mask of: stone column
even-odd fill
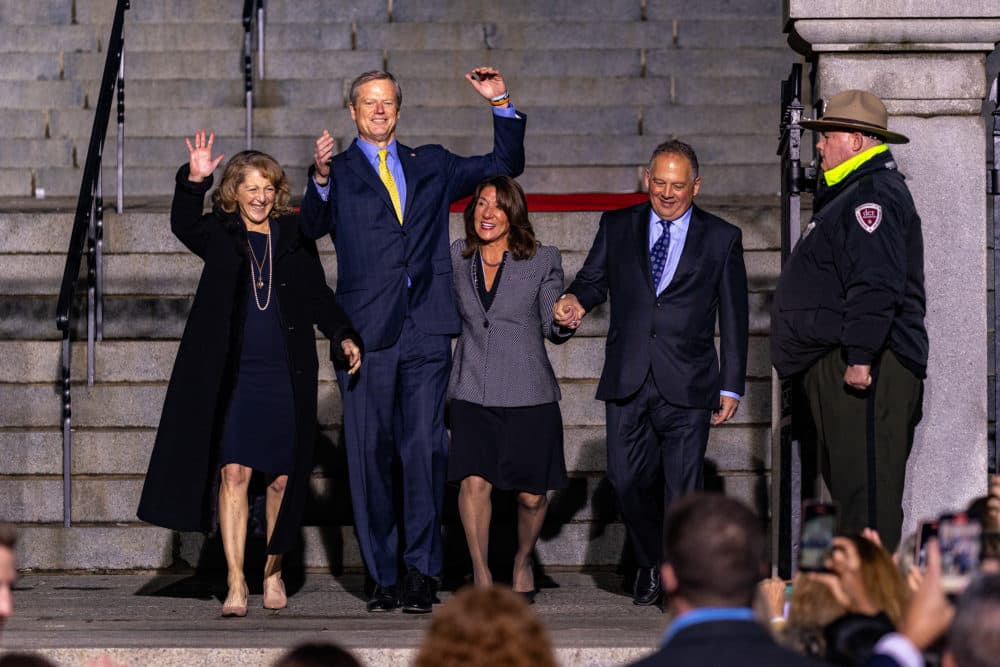
[[[947,3],[918,0],[785,0],[789,44],[803,53],[818,56],[815,97],[827,98],[843,89],[868,89],[884,100],[890,114],[889,127],[910,137],[910,144],[891,147],[914,198],[923,226],[930,359],[921,420],[908,464],[904,509],[904,537],[921,519],[964,507],[970,499],[985,493],[987,480],[987,327],[987,279],[986,130],[980,115],[988,89],[984,62],[1000,37],[1000,6],[980,0],[953,0]]]

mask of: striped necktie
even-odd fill
[[[394,179],[387,165],[387,149],[382,149],[378,151],[379,161],[379,175],[381,180],[388,192],[400,226],[402,223],[402,209],[398,190]]]

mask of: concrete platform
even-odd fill
[[[159,575],[23,575],[15,588],[15,615],[9,621],[0,640],[5,651],[38,651],[61,665],[81,665],[105,653],[122,665],[215,665],[268,665],[287,648],[306,641],[332,641],[351,649],[367,666],[409,665],[432,616],[366,613],[360,575],[307,574],[304,583],[290,598],[288,609],[275,612],[262,609],[259,586],[251,591],[249,615],[242,619],[224,619],[219,616],[225,579],[219,576],[173,574]],[[655,608],[637,608],[621,590],[619,576],[609,572],[586,573],[549,573],[559,587],[542,589],[533,608],[546,625],[562,666],[625,665],[654,650],[669,618]]]

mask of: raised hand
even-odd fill
[[[502,75],[498,70],[490,67],[477,67],[465,74],[465,77],[481,96],[488,100],[501,96],[507,92],[507,87]]]
[[[185,137],[185,141],[189,154],[189,180],[193,182],[200,182],[212,174],[224,157],[224,153],[212,158],[212,148],[214,141],[214,132],[209,134],[206,139],[207,131],[203,128],[195,133],[193,146],[191,140]]]
[[[348,374],[352,375],[357,372],[361,365],[361,351],[354,341],[346,339],[341,342],[341,348],[346,358],[349,365]]]
[[[314,148],[314,164],[315,166],[314,177],[318,185],[325,185],[330,173],[330,161],[333,155],[335,142],[333,138],[326,129],[316,141]]]

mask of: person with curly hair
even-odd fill
[[[548,635],[542,623],[523,598],[507,588],[493,587],[470,587],[461,590],[445,602],[434,615],[427,633],[418,651],[413,667],[556,667],[557,663]]]

